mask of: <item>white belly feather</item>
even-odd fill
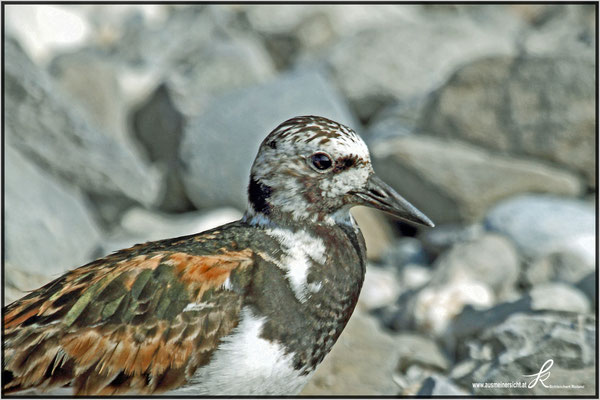
[[[298,393],[307,382],[312,374],[301,375],[300,371],[293,369],[293,354],[285,355],[282,346],[259,337],[265,320],[255,316],[248,308],[244,308],[241,313],[241,320],[239,324],[222,342],[212,356],[209,365],[200,368],[184,387],[171,391],[166,394],[203,395],[250,395],[254,394],[279,395],[293,395]]]

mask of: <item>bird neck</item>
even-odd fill
[[[349,211],[351,206],[346,205],[334,210],[324,207],[322,200],[310,195],[304,195],[296,186],[287,181],[289,188],[284,189],[280,188],[276,189],[252,174],[248,188],[248,206],[243,218],[243,221],[252,225],[262,226],[295,227],[299,225],[334,225],[338,224],[354,226],[355,224]]]
[[[250,203],[241,221],[254,226],[271,227],[288,228],[295,229],[304,226],[315,226],[320,225],[325,226],[342,225],[349,226],[353,228],[357,228],[356,223],[350,212],[350,207],[344,207],[331,214],[323,216],[317,215],[310,215],[306,218],[298,217],[305,214],[288,212],[272,211],[267,213],[260,211],[256,211]]]

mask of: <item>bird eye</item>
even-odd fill
[[[321,171],[325,171],[331,168],[333,164],[332,160],[331,159],[327,154],[320,152],[321,153],[316,153],[311,156],[310,159],[310,163],[316,170]]]

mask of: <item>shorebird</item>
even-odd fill
[[[270,133],[262,143],[251,170],[247,209],[242,219],[198,234],[136,245],[74,269],[4,308],[3,388],[5,393],[60,390],[79,395],[147,394],[161,393],[197,395],[298,394],[336,341],[355,308],[365,273],[365,244],[358,226],[349,211],[355,205],[371,206],[417,224],[433,226],[431,221],[374,174],[366,144],[351,128],[321,117],[307,116],[287,120]]]

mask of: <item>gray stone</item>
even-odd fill
[[[132,149],[128,148],[96,129],[79,113],[74,110],[46,74],[36,68],[13,40],[8,39],[5,43],[5,49],[7,62],[5,66],[5,127],[7,131],[6,140],[46,171],[76,185],[89,193],[96,194],[109,198],[127,198],[145,204],[152,204],[158,195],[159,183],[157,173],[142,163]]]
[[[89,209],[85,199],[79,190],[63,182],[56,181],[47,173],[25,158],[9,144],[5,149],[5,175],[6,179],[5,194],[5,251],[4,260],[23,272],[49,276],[56,275],[90,261],[93,249],[99,242],[101,233]]]
[[[416,296],[421,288],[419,285],[419,287],[404,289],[395,303],[371,312],[378,317],[386,327],[392,331],[398,332],[409,331],[413,331],[417,330],[414,315]]]
[[[586,313],[590,311],[590,305],[586,296],[578,290],[572,286],[561,282],[556,282],[552,283],[543,283],[535,286],[528,292],[532,299],[532,310],[545,310],[562,311],[578,313]]]
[[[186,128],[180,150],[180,158],[183,165],[181,173],[189,199],[199,208],[228,205],[246,209],[246,191],[249,171],[259,145],[266,135],[279,124],[289,118],[301,115],[320,115],[348,125],[356,129],[359,128],[342,100],[323,75],[315,71],[305,72],[297,71],[265,84],[232,92],[212,101],[204,113],[190,123]]]
[[[164,24],[162,35],[141,26],[135,35],[127,35],[135,43],[140,39],[132,36],[144,35],[144,46],[152,47],[148,52],[160,52],[155,59],[150,59],[147,53],[140,55],[144,61],[144,69],[151,71],[156,75],[154,79],[158,84],[148,98],[134,108],[132,116],[134,134],[144,146],[151,160],[158,164],[164,175],[162,196],[158,203],[159,209],[169,212],[189,211],[193,207],[185,192],[178,163],[178,153],[184,127],[191,117],[202,113],[212,98],[228,91],[257,84],[273,78],[274,70],[271,60],[261,42],[252,35],[233,35],[229,32],[218,33],[214,30],[215,22],[211,19],[221,13],[211,5],[203,10],[192,9],[186,14],[176,10]],[[171,40],[167,32],[177,32],[178,41]],[[188,47],[163,42],[186,42]],[[154,48],[160,43],[164,43],[164,49]],[[125,40],[121,46],[126,47],[132,45]],[[204,28],[196,27],[204,24]]]
[[[437,259],[434,265],[434,272],[431,284],[440,284],[464,277],[483,282],[493,289],[496,295],[502,295],[513,290],[517,282],[520,271],[520,264],[516,250],[509,240],[498,234],[486,234],[474,240],[457,244]]]
[[[336,80],[361,120],[366,121],[384,106],[397,99],[407,101],[421,97],[442,84],[458,65],[486,56],[500,54],[510,54],[514,52],[513,36],[516,32],[508,21],[502,30],[492,31],[489,27],[485,29],[462,15],[456,14],[445,18],[432,18],[425,16],[416,20],[405,20],[392,22],[369,29],[365,29],[340,41],[327,52],[326,62],[334,72]]]
[[[149,97],[132,112],[132,124],[134,137],[140,142],[144,149],[149,160],[156,163],[157,162],[167,163],[177,158],[178,151],[184,123],[186,119],[173,103],[168,87],[164,84],[160,84],[156,89]]]
[[[272,61],[261,43],[251,35],[247,34],[223,39],[218,36],[208,42],[191,49],[177,57],[171,72],[167,76],[168,85],[174,102],[182,113],[189,116],[193,116],[201,113],[213,97],[231,90],[258,84],[274,78],[275,72]]]
[[[437,224],[449,222],[473,222],[482,217],[487,209],[499,200],[517,193],[531,191],[570,195],[578,195],[581,191],[581,183],[577,177],[567,172],[529,160],[493,154],[473,145],[438,138],[412,135],[381,142],[371,148],[374,167],[380,176],[400,192],[411,202],[416,205]]]
[[[93,30],[92,24],[80,13],[81,7],[68,8],[56,5],[39,5],[33,6],[13,4],[5,9],[6,34],[16,38],[23,44],[25,52],[39,65],[44,65],[58,51],[64,51],[68,49],[75,49],[85,44]]]
[[[428,258],[426,253],[420,240],[408,237],[403,237],[391,243],[382,254],[381,259],[381,264],[392,266],[400,270],[407,264],[419,264],[424,265],[428,264]]]
[[[532,312],[532,301],[530,296],[526,295],[515,301],[509,302],[509,301],[500,303],[486,309],[476,309],[469,305],[463,308],[462,312],[453,320],[446,333],[445,342],[446,348],[456,348],[459,355],[462,354],[462,349],[458,345],[467,338],[479,335],[482,330],[495,326],[503,322],[510,316],[517,313]]]
[[[143,19],[135,15],[128,18],[124,22],[122,31],[118,40],[110,41],[107,52],[116,59],[130,66],[142,69],[149,68],[160,73],[166,72],[178,58],[189,56],[191,50],[210,42],[217,36],[217,24],[223,7],[205,6],[197,6],[187,7],[170,7],[163,20],[155,24],[148,24]],[[176,36],[177,40],[173,40]]]
[[[395,331],[402,331],[411,330],[427,334],[434,337],[444,337],[451,328],[451,323],[462,312],[465,307],[472,306],[478,309],[488,309],[493,305],[495,298],[492,290],[484,283],[470,279],[467,276],[440,284],[427,284],[421,287],[409,288],[404,288],[396,303],[379,310],[377,314],[386,326]]]
[[[432,276],[432,272],[431,268],[416,264],[406,264],[401,268],[400,273],[399,281],[403,290],[417,289],[424,286],[431,280]]]
[[[368,144],[372,145],[380,141],[384,141],[398,136],[414,134],[419,119],[419,115],[427,97],[422,97],[411,101],[397,102],[383,110],[374,116],[365,133],[365,138]]]
[[[101,257],[114,251],[130,247],[135,244],[199,233],[239,219],[242,215],[240,211],[230,208],[221,208],[203,212],[191,212],[174,214],[152,211],[137,207],[130,209],[122,215],[119,229],[103,241],[102,245],[96,252],[96,257]]]
[[[422,386],[416,394],[418,396],[466,396],[470,393],[466,391],[458,386],[448,378],[438,374],[434,374],[426,379],[423,383]]]
[[[447,370],[450,366],[450,362],[447,357],[439,348],[435,341],[422,335],[408,333],[405,333],[395,336],[396,345],[399,350],[398,371],[405,373],[411,365],[418,365],[422,368],[434,371],[442,372]]]
[[[467,338],[479,337],[482,331],[501,324],[508,318],[515,314],[522,313],[534,313],[548,310],[567,313],[587,313],[590,309],[588,300],[577,290],[567,285],[561,284],[545,284],[535,288],[516,300],[502,302],[486,309],[476,309],[471,306],[466,306],[458,316],[454,319],[446,332],[444,339],[445,346],[449,349],[457,347],[456,351],[459,356],[465,354],[465,349],[459,345]]]
[[[438,337],[444,337],[449,326],[465,307],[470,305],[479,309],[485,309],[491,307],[495,301],[495,297],[491,288],[483,282],[466,277],[458,277],[448,282],[437,284],[431,283],[422,288],[415,296],[413,309],[408,309],[414,320],[414,325],[418,331]]]
[[[229,28],[235,23],[235,14],[231,7],[214,5],[180,6],[169,8],[166,18],[159,23],[149,24],[135,17],[126,22],[121,39],[110,44],[108,55],[127,67],[129,74],[150,75],[154,83],[153,90],[162,83],[167,86],[171,96],[179,111],[187,115],[195,115],[201,111],[211,97],[229,90],[250,85],[270,79],[274,72],[273,64],[263,45],[254,33],[246,29],[243,34]]]
[[[366,29],[379,27],[385,25],[414,20],[419,14],[418,7],[407,5],[400,7],[373,5],[360,5],[356,4],[351,7],[344,7],[323,4],[298,7],[287,5],[268,5],[259,7],[249,6],[240,6],[244,17],[250,26],[252,31],[258,32],[265,42],[280,71],[294,65],[301,64],[305,61],[318,59],[342,38],[351,36],[356,33]]]
[[[526,31],[520,45],[525,53],[538,56],[561,56],[568,55],[578,57],[586,57],[593,59],[595,52],[596,36],[595,31],[596,27],[594,16],[595,11],[593,5],[575,4],[555,4],[551,6],[546,5],[537,13],[532,21],[532,27]]]
[[[133,134],[142,145],[149,159],[163,171],[163,189],[161,193],[161,197],[157,202],[157,206],[160,210],[171,212],[186,211],[192,208],[191,203],[187,197],[177,166],[178,154],[183,129],[186,119],[173,103],[167,86],[163,84],[159,86],[145,102],[132,112],[132,118]]]
[[[442,137],[462,139],[488,148],[523,156],[529,156],[556,163],[586,176],[588,185],[595,187],[595,157],[594,146],[595,130],[594,61],[584,58],[548,57],[498,57],[479,60],[463,67],[431,98],[422,111],[418,129],[424,132]]]
[[[381,258],[383,253],[390,245],[394,237],[394,231],[389,220],[384,213],[369,207],[358,206],[351,209],[351,213],[360,227],[365,240],[367,251],[367,258],[370,260],[377,260]]]
[[[394,338],[380,330],[375,319],[356,310],[330,353],[325,358],[310,381],[300,394],[308,396],[313,395],[396,395],[399,390],[392,378],[396,366],[398,354]]]
[[[474,240],[481,236],[485,232],[483,227],[480,223],[468,224],[470,225],[456,224],[436,224],[435,229],[424,230],[418,234],[418,239],[422,244],[424,248],[433,258],[437,258],[440,254],[449,249],[454,245],[462,242]]]
[[[531,260],[559,251],[568,251],[577,254],[587,263],[595,263],[595,247],[596,243],[595,228],[595,214],[592,204],[578,200],[546,195],[524,195],[507,199],[499,203],[490,210],[485,220],[485,224],[489,230],[498,232],[510,238],[524,256]]]
[[[366,311],[387,305],[393,303],[396,299],[400,291],[400,286],[396,279],[395,271],[391,269],[381,268],[368,264],[363,284],[359,298],[358,307]]]
[[[535,285],[541,283],[556,281],[575,284],[588,274],[594,272],[596,263],[586,259],[575,252],[566,250],[564,251],[557,251],[541,257],[531,263],[527,268],[524,275],[525,280],[528,285]]]
[[[452,370],[448,373],[448,377],[454,381],[461,381],[465,376],[469,375],[479,366],[480,362],[472,359],[465,359],[453,365]]]
[[[551,359],[550,374],[544,384],[557,386],[546,388],[539,383],[530,388],[473,388],[475,395],[557,395],[561,394],[574,395],[594,394],[595,388],[595,373],[593,369],[595,362],[595,319],[581,315],[567,314],[544,314],[538,315],[514,314],[501,324],[487,329],[479,335],[473,345],[478,346],[489,345],[493,356],[491,361],[481,363],[473,372],[459,379],[459,383],[471,387],[473,382],[523,382],[527,385],[536,378],[523,376],[539,373],[543,366]],[[583,388],[573,388],[569,385],[583,385]]]
[[[3,285],[4,293],[4,301],[7,305],[27,295],[29,291],[37,289],[51,281],[54,278],[42,272],[40,273],[26,271],[8,262],[6,262],[4,266],[4,280]]]
[[[80,51],[60,55],[53,59],[48,69],[57,84],[68,98],[69,106],[85,114],[86,119],[102,132],[110,136],[125,146],[132,146],[127,130],[127,109],[125,97],[118,78],[120,70],[118,63],[106,55],[92,49],[85,49]]]
[[[597,298],[596,285],[597,281],[596,276],[596,272],[590,272],[577,283],[576,287],[585,294],[595,310],[597,307]]]

